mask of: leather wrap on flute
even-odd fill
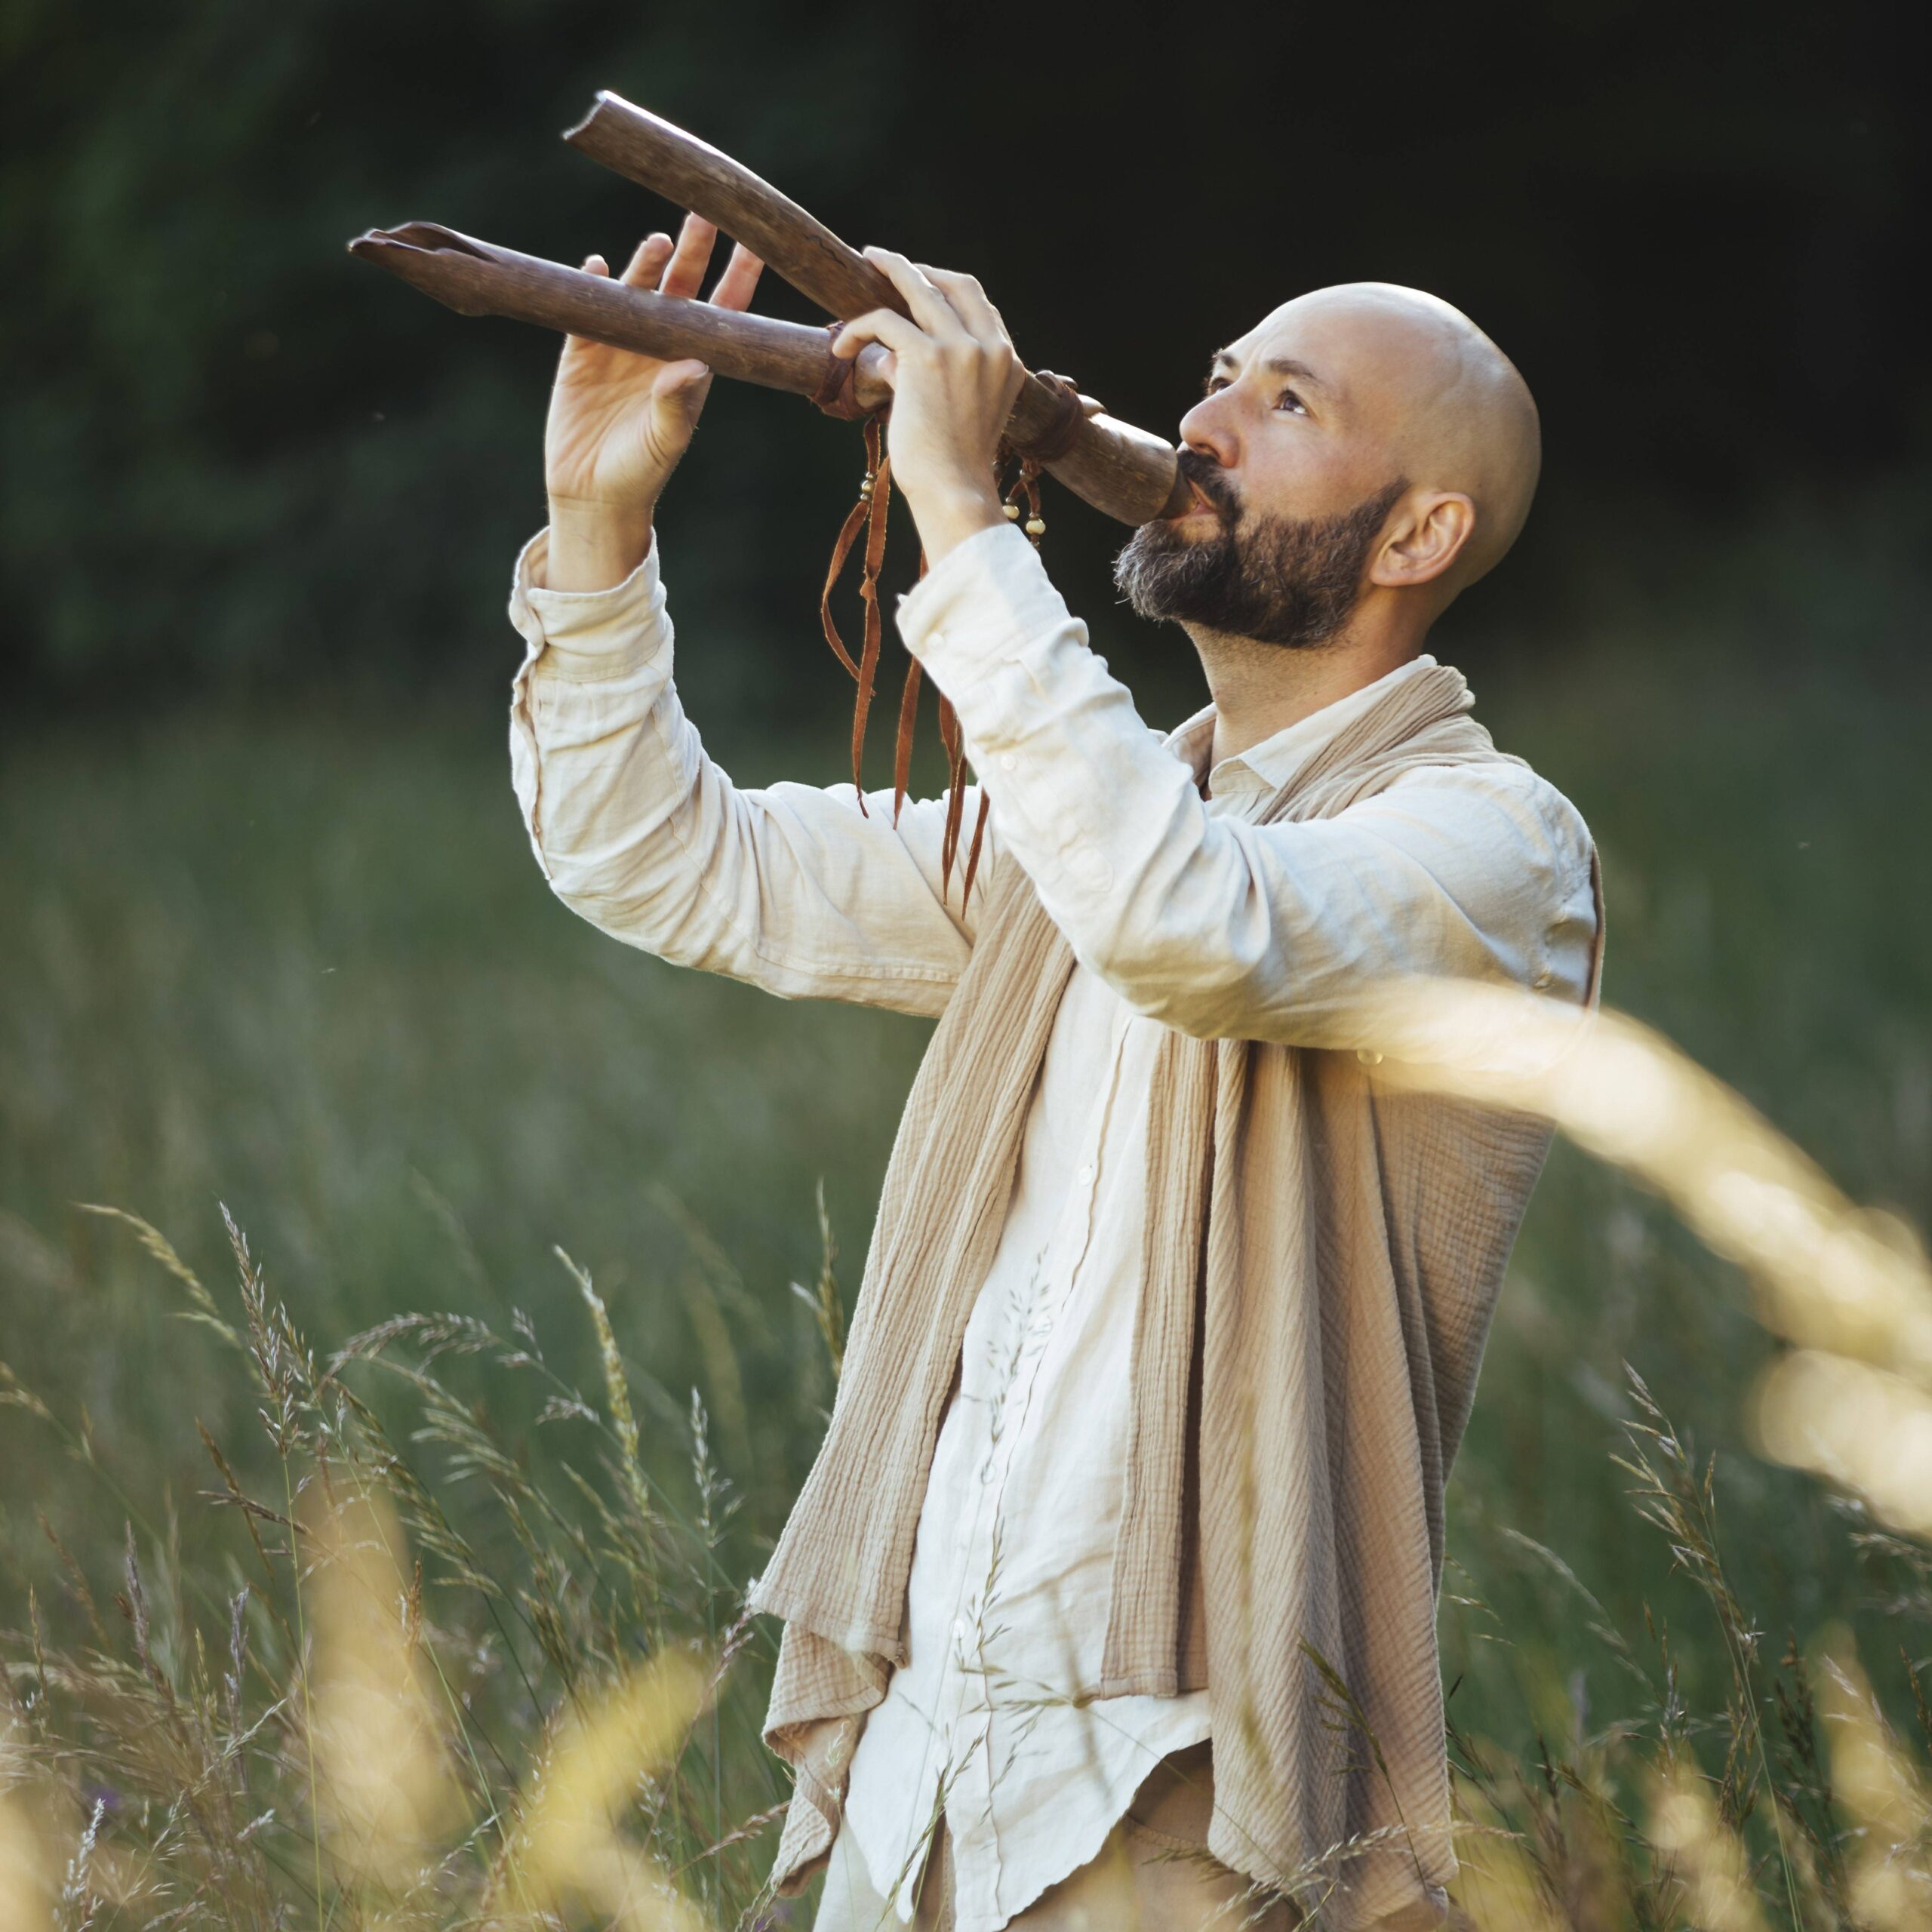
[[[842,321],[881,306],[906,314],[906,305],[887,278],[807,211],[728,155],[607,90],[599,93],[589,115],[564,138],[590,158],[697,214],[745,246],[829,315]],[[1103,415],[1069,419],[1064,390],[1028,372],[1009,421],[1008,435],[1017,446],[1041,445],[1048,471],[1094,506],[1124,522],[1137,525],[1185,508],[1190,494],[1177,475],[1174,448],[1158,437]]]

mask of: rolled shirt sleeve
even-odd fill
[[[1386,1038],[1388,986],[1422,975],[1505,981],[1580,1001],[1588,998],[1596,915],[1590,838],[1573,805],[1526,766],[1502,762],[1419,770],[1330,820],[1259,826],[1203,803],[1192,771],[1144,722],[1048,578],[1031,544],[1010,525],[983,531],[949,552],[898,608],[901,635],[956,708],[974,764],[992,795],[1005,860],[1023,866],[1078,958],[1137,1011],[1187,1033],[1335,1047],[1375,1045]]]
[[[596,593],[559,592],[541,588],[548,533],[539,533],[518,558],[509,613],[527,648],[513,681],[509,722],[512,784],[538,864],[559,899],[608,934],[668,960],[743,980],[786,997],[823,997],[930,1015],[941,1011],[968,955],[986,880],[963,907],[958,868],[942,881],[945,800],[906,800],[895,826],[891,791],[868,792],[863,813],[853,785],[740,787],[710,758],[679,703],[672,680],[674,637],[659,570],[659,540],[624,583]],[[976,787],[964,802],[969,829],[979,803]]]

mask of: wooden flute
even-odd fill
[[[349,248],[462,314],[502,315],[663,358],[699,358],[724,377],[808,396],[836,415],[867,414],[891,400],[878,345],[867,345],[849,365],[830,355],[831,331],[629,288],[617,281],[480,241],[433,223],[414,222],[358,236]],[[896,290],[877,269],[806,211],[727,155],[608,91],[565,138],[586,155],[704,218],[746,248],[837,321],[883,306],[906,312]],[[1008,422],[1008,439],[1078,496],[1111,517],[1133,525],[1177,512],[1189,499],[1170,444],[1088,408],[1065,379],[1027,373]]]

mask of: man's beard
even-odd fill
[[[1191,535],[1174,520],[1152,521],[1138,529],[1115,561],[1115,581],[1137,614],[1288,648],[1315,648],[1334,637],[1359,600],[1369,560],[1390,509],[1408,486],[1401,478],[1347,511],[1324,518],[1298,519],[1249,513],[1243,509],[1218,464],[1190,448],[1181,451],[1180,472],[1213,503],[1220,527],[1213,536]]]

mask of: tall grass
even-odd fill
[[[189,1507],[224,1523],[185,1561],[182,1518],[114,1494],[106,1504],[130,1509],[114,1593],[104,1601],[88,1578],[102,1552],[43,1528],[60,1569],[57,1602],[29,1588],[22,1626],[5,1635],[0,1798],[25,1843],[76,1848],[55,1891],[36,1860],[0,1857],[0,1923],[491,1924],[561,1913],[641,1926],[739,1922],[759,1899],[781,1783],[759,1737],[771,1646],[747,1619],[724,1541],[738,1500],[712,1458],[708,1412],[694,1392],[684,1423],[684,1481],[646,1471],[626,1367],[590,1278],[565,1260],[596,1339],[602,1383],[586,1392],[558,1372],[528,1317],[504,1336],[475,1316],[402,1314],[320,1353],[275,1294],[243,1231],[228,1221],[236,1291],[220,1302],[156,1229],[118,1213],[249,1393],[254,1444],[203,1435],[207,1484]],[[540,1402],[530,1439],[506,1441],[475,1388],[493,1372],[528,1384]],[[86,1458],[87,1426],[0,1371],[0,1396]],[[426,1451],[436,1457],[438,1481],[418,1473]]]
[[[479,1921],[526,1911],[616,1918],[665,1883],[714,1924],[757,1921],[780,1783],[756,1735],[771,1639],[738,1611],[823,1427],[845,1306],[829,1251],[858,1248],[923,1028],[885,1015],[791,1008],[629,955],[569,918],[543,891],[508,799],[497,722],[226,716],[10,740],[0,766],[0,1623],[8,1636],[0,1856],[40,1923]],[[1924,1840],[1921,1669],[1932,1590],[1925,1549],[1858,1497],[1758,1454],[1752,1392],[1780,1349],[1736,1278],[1651,1194],[1559,1146],[1518,1247],[1450,1501],[1442,1635],[1471,1913],[1485,1926],[1909,1924]],[[1577,798],[1604,849],[1611,910],[1610,996],[1681,1042],[1809,1149],[1848,1193],[1925,1225],[1932,1203],[1932,900],[1902,888],[1897,829],[1923,816],[1914,683],[1847,661],[1814,672],[1759,651],[1675,655],[1667,635],[1477,681],[1492,727]],[[361,1707],[329,1573],[395,1610],[346,1622],[404,1714],[383,1761],[431,1766],[421,1806],[335,1785],[329,1746]],[[549,1890],[528,1845],[561,1755],[597,1830],[583,1848],[602,1890]],[[741,776],[813,765],[721,740]],[[599,1741],[574,1713],[630,1713]]]
[[[43,1527],[61,1569],[57,1605],[28,1589],[22,1626],[0,1634],[0,1921],[16,1932],[90,1927],[613,1924],[630,1927],[771,1927],[795,1915],[762,1882],[785,1793],[758,1736],[770,1654],[720,1547],[737,1500],[712,1463],[704,1404],[694,1392],[685,1437],[688,1480],[673,1486],[646,1469],[626,1365],[590,1278],[561,1255],[595,1338],[602,1385],[588,1392],[556,1372],[528,1317],[507,1337],[473,1316],[401,1314],[321,1355],[278,1300],[242,1230],[226,1221],[236,1289],[218,1298],[158,1229],[126,1212],[105,1211],[125,1229],[249,1392],[263,1457],[202,1432],[209,1476],[192,1507],[226,1524],[191,1567],[178,1516],[128,1507],[115,1590],[105,1603],[88,1580],[103,1553]],[[1481,1928],[1907,1928],[1932,1922],[1932,1715],[1910,1659],[1917,1746],[1890,1724],[1843,1625],[1770,1657],[1721,1549],[1714,1480],[1633,1369],[1620,1469],[1636,1512],[1694,1584],[1726,1674],[1715,1706],[1685,1697],[1669,1626],[1647,1611],[1641,1634],[1621,1632],[1559,1554],[1518,1534],[1520,1548],[1556,1578],[1626,1684],[1625,1713],[1592,1727],[1580,1696],[1523,1759],[1450,1719],[1463,1869],[1454,1892],[1460,1923]],[[542,1398],[530,1440],[507,1443],[466,1384],[476,1369],[526,1381]],[[88,1426],[2,1368],[0,1399],[89,1460]],[[1923,1590],[1886,1606],[1900,1637],[1923,1623]],[[1926,1574],[1917,1547],[1875,1533],[1872,1543]],[[1452,1589],[1465,1614],[1487,1607]]]

